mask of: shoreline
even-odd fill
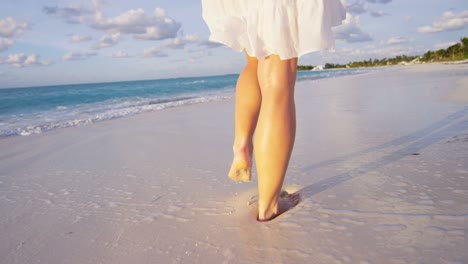
[[[251,184],[237,184],[228,179],[233,133],[233,99],[167,109],[81,126],[55,130],[25,137],[11,137],[0,139],[0,253],[6,263],[173,263],[263,263],[267,261],[274,263],[382,263],[412,263],[421,262],[462,263],[468,261],[466,233],[468,229],[468,107],[466,100],[468,65],[425,65],[298,83],[296,93],[297,120],[298,126],[295,146],[284,188],[302,193],[302,201],[298,206],[269,223],[258,224],[251,215],[255,212],[256,178]]]
[[[146,112],[158,111],[173,107],[180,107],[185,105],[205,103],[211,101],[221,101],[233,97],[236,79],[235,75],[160,80],[143,82],[119,82],[104,84],[91,84],[37,88],[15,89],[6,91],[0,89],[0,104],[4,104],[0,116],[0,138],[12,136],[26,136],[43,133],[56,129],[93,124],[107,120],[117,119]],[[361,73],[365,70],[343,70],[332,73],[328,72],[302,73],[298,74],[298,82],[306,81],[324,78],[331,78],[335,76],[352,75]]]

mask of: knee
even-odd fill
[[[258,76],[259,83],[262,94],[262,97],[270,97],[280,99],[293,99],[295,82],[296,80],[296,68],[297,60],[280,60],[279,57],[274,57],[264,61],[259,65]]]
[[[264,78],[260,84],[260,88],[262,95],[263,100],[269,100],[275,103],[285,102],[289,102],[294,100],[294,94],[295,78],[290,77],[287,73],[282,76],[281,74],[270,73],[268,78]]]

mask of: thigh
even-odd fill
[[[247,64],[254,65],[256,66],[258,63],[258,59],[255,57],[251,56],[247,53],[248,52],[244,50],[245,55],[247,60]]]
[[[280,89],[293,89],[296,80],[297,66],[297,58],[294,58],[285,60],[281,60],[278,55],[271,55],[263,59],[258,60],[258,66],[257,75],[259,82],[260,86],[265,88],[272,87],[276,87]]]

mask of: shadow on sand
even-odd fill
[[[374,147],[372,147],[333,159],[308,166],[303,170],[307,172],[320,167],[333,165],[371,152],[382,150],[389,147],[394,148],[402,145],[402,148],[380,158],[345,173],[339,174],[307,186],[297,191],[301,194],[302,200],[307,199],[321,192],[334,187],[340,184],[366,173],[377,169],[393,162],[397,161],[406,156],[417,153],[423,149],[440,141],[458,135],[468,128],[468,106],[461,110],[450,115],[424,128],[399,138],[390,141]]]

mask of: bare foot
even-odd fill
[[[229,178],[235,181],[250,182],[251,180],[251,158],[252,148],[242,148],[234,151],[234,157],[229,174]]]
[[[261,222],[265,222],[270,221],[289,210],[296,206],[299,203],[300,199],[300,194],[298,193],[289,194],[285,191],[282,191],[278,200],[278,209],[276,213],[272,213],[269,217],[262,219],[261,220],[258,216],[256,221]],[[266,212],[265,215],[267,215]]]

